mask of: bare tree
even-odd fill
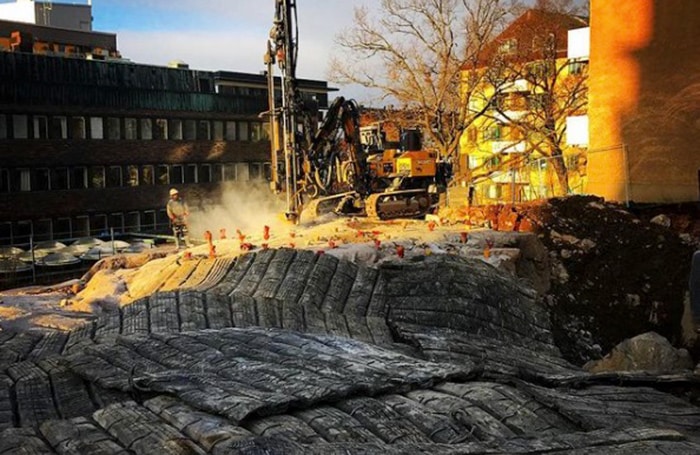
[[[480,67],[479,57],[485,45],[496,36],[511,16],[518,0],[382,0],[375,16],[366,8],[356,8],[353,27],[336,37],[343,54],[332,61],[329,79],[341,84],[356,84],[381,91],[384,102],[397,103],[400,109],[408,111],[414,126],[419,126],[438,150],[441,157],[453,157],[457,152],[460,138],[464,130],[483,112],[470,110],[470,100],[474,97],[483,98],[483,71],[464,71]]]
[[[498,80],[491,84],[497,87],[502,86],[504,78],[512,84],[519,83],[527,89],[498,94],[485,115],[495,122],[506,125],[518,137],[525,141],[527,148],[522,158],[525,162],[534,155],[545,158],[552,166],[556,174],[561,193],[566,194],[569,189],[568,173],[564,158],[566,147],[567,117],[584,114],[587,106],[587,63],[568,60],[566,56],[566,35],[569,28],[578,23],[580,27],[585,26],[585,21],[558,12],[534,10],[541,18],[528,24],[518,32],[520,41],[515,51],[500,58],[499,64],[492,67],[499,69],[490,73],[498,75]]]
[[[533,6],[536,9],[572,15],[588,16],[589,6],[589,0],[536,0]]]

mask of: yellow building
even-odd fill
[[[466,131],[460,142],[461,167],[468,170],[461,175],[464,185],[474,184],[473,203],[477,204],[518,202],[583,190],[585,175],[585,156],[581,147],[570,146],[567,142],[567,118],[585,113],[587,99],[586,90],[587,58],[570,59],[568,53],[569,31],[586,27],[586,20],[578,17],[538,10],[529,10],[507,27],[484,51],[478,70],[485,72],[488,83],[481,85],[468,102],[471,113],[482,113]],[[462,80],[470,80],[466,69]]]

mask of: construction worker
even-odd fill
[[[176,247],[180,248],[180,242],[182,239],[187,247],[192,246],[189,240],[187,223],[187,219],[189,212],[186,202],[180,198],[179,191],[175,188],[171,188],[169,192],[170,199],[169,200],[166,207],[175,239]]]

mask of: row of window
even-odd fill
[[[492,97],[489,101],[489,108],[493,110],[510,111],[532,111],[545,109],[552,104],[551,96],[547,93],[515,92],[506,94],[498,94]]]
[[[470,169],[475,169],[484,166],[491,169],[497,168],[502,164],[507,161],[503,155],[496,155],[486,158],[481,158],[477,156],[470,155],[468,159],[468,165]],[[564,163],[566,168],[570,170],[575,170],[586,164],[586,155],[581,153],[582,154],[572,154],[564,156]],[[539,159],[534,159],[529,162],[529,165],[544,170],[550,167],[551,158],[541,158]],[[518,165],[522,167],[524,165],[520,164]]]
[[[236,120],[209,120],[150,118],[84,116],[56,116],[13,114],[0,114],[0,139],[64,139],[127,140],[204,140],[227,141],[254,141],[269,140],[269,123],[258,121]]]
[[[27,250],[31,242],[35,243],[45,241],[54,240],[67,242],[68,240],[83,237],[91,237],[106,236],[112,233],[116,235],[127,233],[167,233],[169,224],[165,208],[151,210],[83,215],[51,219],[25,220],[14,222],[0,222],[0,246],[15,245]]]
[[[77,166],[50,168],[46,167],[34,168],[0,168],[0,193],[59,190],[95,189],[127,186],[172,185],[194,183],[214,183],[224,181],[241,181],[269,179],[271,172],[270,164],[261,162],[241,163],[207,164],[173,164],[110,166]]]

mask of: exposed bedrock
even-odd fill
[[[650,453],[700,453],[700,408],[663,391],[664,385],[692,387],[698,380],[693,374],[657,377],[641,374],[587,373],[565,362],[554,344],[546,313],[535,303],[535,292],[480,261],[442,255],[369,267],[310,252],[282,249],[211,262],[208,274],[197,266],[190,275],[181,270],[154,294],[135,303],[103,314],[89,325],[71,332],[0,332],[0,431],[0,453],[89,453],[142,453],[147,455],[181,453],[319,453]]]

